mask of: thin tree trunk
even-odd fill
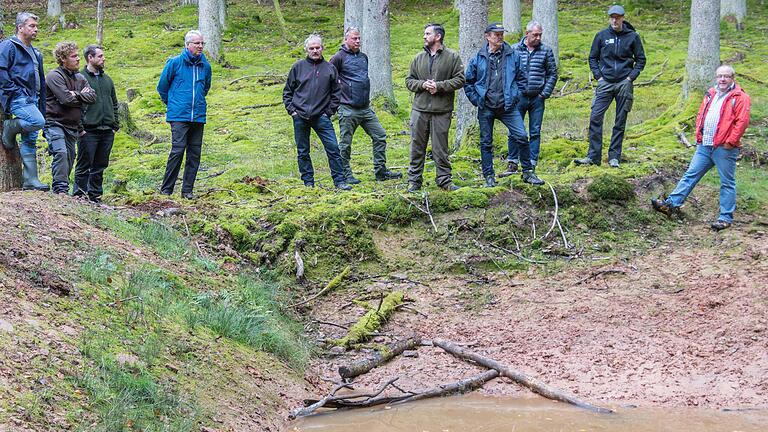
[[[198,5],[198,0],[180,0],[180,4],[181,6],[196,5],[194,6]]]
[[[551,47],[557,64],[559,64],[558,21],[557,0],[534,0],[533,5],[533,20],[538,21],[543,26],[542,42]]]
[[[523,32],[523,29],[521,21],[521,4],[520,0],[503,0],[503,25],[506,30],[509,37],[508,42],[513,42],[512,37],[515,41],[520,38]]]
[[[457,0],[460,15],[459,24],[459,53],[465,68],[471,59],[485,43],[484,32],[488,19],[488,0]],[[454,144],[454,151],[459,149],[471,126],[476,123],[477,110],[469,101],[461,89],[456,106],[456,132]]]
[[[386,98],[390,109],[394,107],[394,96],[392,78],[392,70],[390,58],[389,0],[368,0],[364,9],[363,20],[362,50],[369,57],[369,64],[374,66],[369,68],[369,76],[371,84],[370,94],[371,100],[381,95]]]
[[[104,15],[104,0],[98,0],[97,5],[97,23],[96,42],[98,45],[103,46],[103,37]]]
[[[223,30],[227,28],[226,23],[227,13],[227,9],[226,0],[219,0],[219,21],[221,29]]]
[[[62,8],[61,0],[48,0],[47,5],[47,14],[49,17],[58,18],[63,30],[65,23],[65,18],[63,13]]]
[[[286,23],[280,6],[279,0],[273,0],[273,4],[275,9],[276,16],[281,29],[282,36],[285,41],[290,41]]]
[[[721,4],[720,15],[721,19],[732,16],[736,19],[736,27],[739,31],[744,29],[744,21],[747,11],[747,7],[746,0],[721,0]]]
[[[221,48],[221,27],[219,17],[219,0],[199,0],[198,5],[198,14],[199,30],[203,35],[205,43],[205,49],[210,59],[214,61],[219,61]]]
[[[683,96],[687,98],[697,93],[705,91],[710,87],[716,70],[719,65],[720,49],[720,23],[719,14],[720,4],[719,0],[697,0],[691,4],[691,22],[688,49],[688,54],[686,62],[686,73],[687,77],[683,85]]]
[[[365,2],[362,0],[346,0],[344,3],[345,18],[344,16],[344,29],[351,27],[357,27],[361,32],[361,36],[363,35],[364,15],[364,6]],[[363,42],[366,40],[363,37]]]

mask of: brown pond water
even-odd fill
[[[725,411],[681,408],[625,408],[615,407],[618,413],[609,415],[595,414],[567,405],[538,398],[504,398],[469,395],[465,396],[427,400],[399,406],[324,413],[298,420],[289,425],[286,431],[337,432],[548,432],[719,432],[768,432],[768,410]]]

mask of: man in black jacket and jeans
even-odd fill
[[[529,119],[529,136],[527,137],[530,150],[531,165],[535,168],[539,159],[541,128],[545,106],[545,99],[550,97],[558,78],[557,65],[552,49],[541,41],[543,29],[541,24],[536,21],[531,21],[527,24],[525,35],[520,43],[514,46],[520,58],[520,65],[516,82],[521,95],[516,107],[524,120],[527,112]],[[517,173],[519,161],[519,146],[514,144],[515,137],[510,133],[509,138],[508,168],[506,174]]]
[[[108,166],[115,133],[119,129],[118,110],[118,102],[114,85],[111,79],[104,71],[104,65],[105,59],[102,47],[95,45],[90,45],[83,50],[87,65],[80,71],[91,86],[96,92],[96,101],[91,105],[87,105],[83,110],[83,124],[85,131],[78,144],[77,161],[75,169],[75,181],[73,196],[87,196],[90,201],[100,202],[103,191],[103,173]]]
[[[337,72],[334,66],[324,60],[322,38],[318,35],[312,34],[305,41],[304,46],[308,57],[295,63],[289,72],[283,93],[283,100],[286,109],[293,119],[295,140],[297,147],[297,161],[302,180],[306,187],[315,187],[314,172],[310,155],[310,130],[314,130],[324,146],[334,184],[337,189],[346,191],[352,189],[347,183],[335,133],[330,117],[336,112],[339,106],[340,94]]]
[[[598,81],[590,117],[589,136],[589,151],[587,157],[573,161],[579,165],[600,165],[602,157],[602,126],[604,115],[612,101],[616,99],[616,115],[608,155],[609,165],[614,168],[619,168],[626,120],[633,103],[633,82],[644,68],[646,60],[642,43],[640,37],[629,23],[624,21],[624,8],[619,5],[612,5],[608,11],[610,27],[599,32],[594,38],[589,57],[589,63],[592,74]]]

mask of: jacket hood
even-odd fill
[[[738,94],[744,93],[743,89],[739,86],[739,84],[734,82],[733,86],[731,90],[729,90],[729,93],[727,97],[732,97]],[[706,92],[712,97],[716,95],[717,91],[716,87],[712,87]]]
[[[207,61],[204,54],[202,53],[198,56],[193,55],[188,49],[184,48],[182,53],[182,57],[184,61],[190,64],[195,64],[202,63],[206,61]]]
[[[353,54],[359,54],[363,52],[360,50],[356,51],[358,52],[353,51],[344,44],[343,43],[340,47],[340,50],[342,50],[348,53]]]
[[[34,52],[38,52],[38,50],[31,45],[28,47],[14,35],[13,37],[7,38],[13,43],[24,49],[25,52],[27,48],[31,48]]]
[[[624,35],[629,33],[636,32],[636,30],[632,24],[627,21],[623,22],[622,30],[618,33],[614,31],[610,25],[607,28],[608,31],[615,34],[620,35]]]

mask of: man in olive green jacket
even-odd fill
[[[443,189],[451,191],[459,188],[452,183],[451,172],[451,165],[448,158],[448,135],[454,103],[455,92],[463,87],[465,79],[463,66],[459,54],[447,48],[443,44],[445,29],[440,24],[428,24],[424,30],[424,51],[418,54],[412,62],[405,86],[414,94],[411,117],[411,142],[408,192],[416,192],[421,188],[427,143],[431,135],[432,143],[432,156],[436,166],[436,184]]]

